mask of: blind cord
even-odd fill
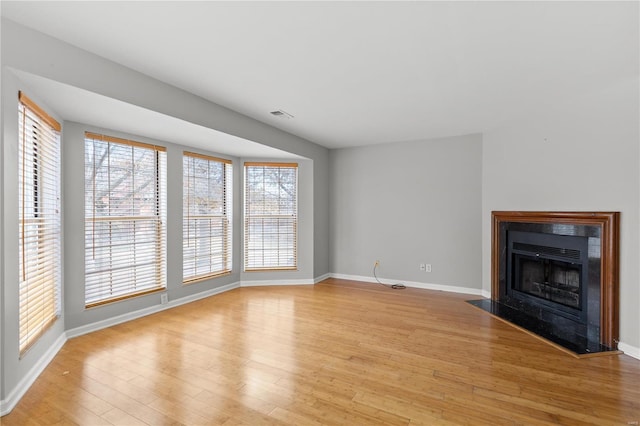
[[[376,270],[378,265],[377,261],[374,265],[373,269],[373,273],[376,280],[379,284],[387,288],[395,289],[396,290],[405,289],[406,287],[403,283],[398,283],[390,285],[383,284],[378,278],[376,272]]]

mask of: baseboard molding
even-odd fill
[[[0,416],[4,416],[13,410],[13,409],[39,376],[53,359],[63,346],[67,340],[67,335],[63,332],[53,344],[18,384],[9,394],[6,399],[0,401]]]
[[[332,275],[331,273],[327,273],[325,274],[315,278],[314,281],[314,283],[318,283],[332,277]]]
[[[218,294],[240,287],[240,283],[236,282],[219,287],[170,301],[166,304],[156,305],[146,308],[107,319],[71,329],[66,332],[68,338],[76,337],[139,318],[169,309]]]
[[[303,279],[297,280],[293,279],[291,280],[269,280],[241,281],[240,287],[247,287],[270,286],[282,286],[305,285],[311,285],[315,284],[315,279]]]
[[[619,341],[618,345],[618,349],[624,352],[625,354],[637,359],[640,360],[640,348],[629,345]]]
[[[456,293],[460,293],[480,296],[484,296],[482,289],[469,288],[431,283],[427,283],[379,278],[379,281],[384,284],[389,285],[401,283],[408,287]],[[363,276],[343,274],[331,274],[331,278],[351,280],[372,283],[377,283],[376,278],[374,277]]]
[[[344,274],[334,273],[330,273],[331,278],[348,280],[366,282],[375,282],[375,280],[371,281],[370,277],[354,275]]]
[[[484,298],[491,299],[491,291],[485,290],[483,289],[481,293],[481,294]]]

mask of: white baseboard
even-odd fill
[[[378,278],[381,283],[389,285],[401,283],[408,287],[457,293],[469,294],[471,295],[484,296],[482,289],[462,287],[438,284],[398,280],[394,280],[383,278]],[[331,274],[331,277],[338,279],[352,280],[371,283],[377,283],[375,277],[341,274]]]
[[[346,274],[332,273],[331,274],[331,278],[348,280],[364,282],[371,283],[376,283],[375,278],[364,276]]]
[[[129,321],[162,311],[188,303],[228,291],[239,287],[240,283],[236,282],[208,290],[181,298],[170,301],[166,304],[156,305],[107,319],[71,329],[66,332],[68,338],[72,338]]]
[[[481,294],[484,298],[491,299],[491,291],[485,290],[483,289],[481,293]]]
[[[269,286],[281,286],[304,285],[311,285],[315,284],[315,279],[303,279],[297,280],[293,279],[291,280],[269,280],[241,281],[240,287],[246,287]]]
[[[7,414],[13,409],[39,376],[53,359],[68,339],[64,331],[53,344],[9,394],[6,399],[0,401],[0,416],[3,416]]]
[[[618,349],[622,351],[627,355],[640,360],[640,348],[625,344],[626,343],[620,342],[618,344]]]
[[[318,283],[332,277],[332,275],[331,273],[327,273],[325,274],[315,278],[314,281],[314,283]]]

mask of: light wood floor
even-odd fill
[[[401,425],[413,424],[526,425],[555,424],[580,425],[636,425],[640,418],[640,361],[624,355],[576,359],[464,303],[473,296],[414,289],[392,290],[377,285],[330,279],[314,286],[259,287],[238,289],[111,328],[69,340],[15,409],[1,420],[2,425],[77,424],[153,425],[172,424],[198,425],[279,424],[304,425],[336,424],[353,425],[378,424]]]

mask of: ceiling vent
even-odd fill
[[[292,119],[294,116],[282,110],[274,110],[276,111],[272,111],[269,113],[276,117],[288,119]]]

